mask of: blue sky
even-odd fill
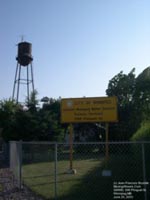
[[[21,41],[21,35],[24,35],[24,40],[32,43],[32,49],[34,73],[34,81],[35,87],[39,93],[38,98],[40,99],[45,96],[56,98],[60,96],[63,98],[72,97],[85,97],[106,96],[105,91],[111,78],[122,70],[128,74],[135,66],[137,75],[150,65],[150,0],[0,0],[0,92],[0,99],[6,99],[11,97],[12,93],[16,67],[17,44]],[[24,87],[20,92],[21,98],[25,98],[26,94]]]

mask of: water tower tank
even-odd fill
[[[32,59],[33,60],[31,52],[32,50],[32,44],[27,42],[22,42],[18,44],[18,57],[17,55],[16,59],[20,65],[25,66],[26,66],[31,63]]]

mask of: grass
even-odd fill
[[[43,196],[48,199],[49,197],[54,198],[55,192],[55,178],[54,173],[55,167],[53,162],[47,162],[43,163],[38,163],[26,165],[23,168],[23,178],[24,182],[28,187],[32,188],[33,191]],[[101,165],[101,161],[99,160],[91,159],[87,159],[85,160],[77,160],[73,162],[73,165],[77,172],[77,174],[67,174],[66,172],[68,171],[69,167],[69,161],[65,160],[59,161],[58,164],[57,168],[58,172],[57,180],[58,184],[58,196],[60,197],[65,195],[68,194],[73,187],[77,187],[77,185],[80,185],[85,175],[91,171],[96,167]]]
[[[137,153],[133,153],[133,151],[117,153],[112,152],[107,163],[104,160],[104,158],[97,154],[96,156],[92,154],[89,156],[78,154],[74,155],[73,168],[77,170],[77,174],[73,175],[69,174],[66,174],[66,172],[69,168],[69,161],[64,159],[63,154],[61,155],[61,159],[59,159],[57,166],[57,199],[60,200],[107,200],[113,200],[113,181],[127,181],[131,182],[136,181],[143,181],[143,172],[141,155],[140,148],[134,149]],[[29,187],[36,193],[42,196],[46,199],[54,200],[55,194],[55,167],[54,162],[41,162],[32,164],[28,164],[23,166],[23,179],[25,184]],[[102,176],[102,171],[105,169],[111,170],[112,174],[110,177]],[[134,199],[139,200],[144,200],[144,196],[143,193],[136,193]],[[150,167],[149,162],[148,160],[146,167],[148,170]],[[150,175],[148,172],[148,181],[150,181]],[[150,195],[148,191],[148,199]]]

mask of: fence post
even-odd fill
[[[19,189],[23,188],[22,187],[22,141],[19,141],[18,146],[18,160],[19,168],[18,166],[19,170],[18,168],[19,174]]]
[[[14,170],[13,166],[14,167],[13,165],[13,161],[12,157],[14,157],[12,155],[14,151],[13,150],[13,142],[11,140],[9,143],[10,147],[9,151],[10,157],[9,162],[10,170],[11,168],[12,172],[15,172],[12,170]]]
[[[55,155],[55,171],[54,169],[55,173],[54,179],[56,180],[54,180],[55,184],[55,199],[57,199],[57,161],[58,163],[57,157],[58,149],[58,145],[59,144],[55,143],[55,153],[54,151]]]
[[[146,182],[146,171],[145,168],[146,170],[145,165],[145,152],[144,143],[142,143],[142,159],[143,173],[143,182]],[[145,200],[147,200],[147,192],[148,191],[144,192]],[[144,183],[144,187],[146,190],[146,186]]]

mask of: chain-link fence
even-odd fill
[[[1,139],[0,142],[0,167],[8,167],[9,163],[9,143],[4,143]]]
[[[18,184],[20,187],[25,185],[31,189],[31,190],[40,195],[45,199],[57,200],[104,200],[123,199],[146,200],[150,199],[150,157],[149,159],[150,146],[150,142],[142,142],[138,143],[132,142],[128,142],[90,143],[73,143],[73,151],[70,151],[70,146],[65,143],[33,142],[16,142],[15,148],[14,146],[15,142],[11,142],[11,149],[14,148],[11,153],[11,160],[13,160],[12,168],[19,183]],[[106,152],[107,149],[109,153]]]

